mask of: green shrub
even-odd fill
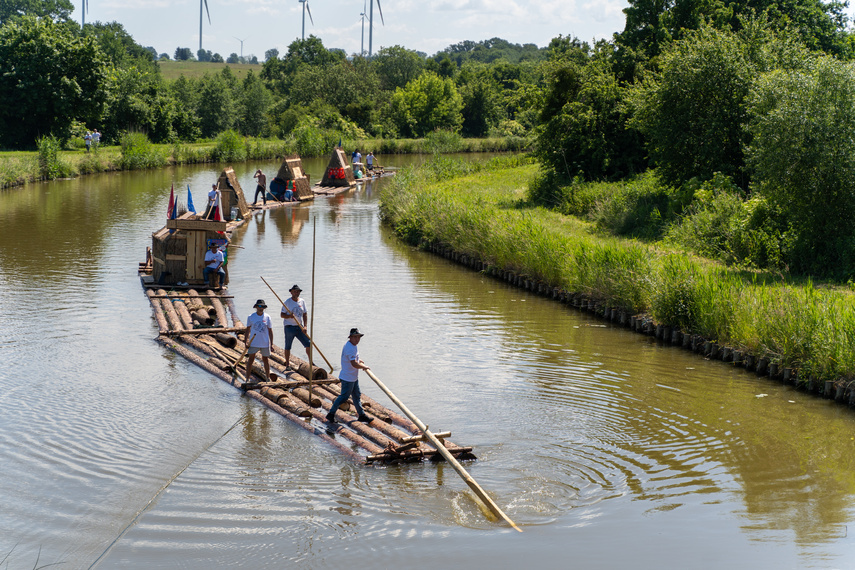
[[[216,145],[213,151],[213,158],[220,162],[241,162],[246,160],[247,156],[247,146],[243,136],[233,130],[229,129],[220,133],[216,139]]]
[[[37,140],[38,156],[39,174],[42,178],[51,180],[70,176],[72,172],[70,165],[59,157],[59,152],[61,149],[61,143],[57,137],[52,135],[42,137]]]
[[[433,153],[450,153],[459,152],[463,146],[463,138],[457,133],[449,130],[437,129],[427,134],[424,138],[423,147],[426,151]]]
[[[780,215],[776,214],[764,198],[755,195],[746,200],[743,192],[725,176],[717,173],[713,179],[701,185],[695,193],[695,200],[687,209],[685,215],[669,227],[665,236],[666,240],[698,254],[732,265],[770,269],[784,269],[783,257],[786,249],[785,227],[778,227]]]
[[[161,167],[167,165],[167,159],[166,152],[155,147],[144,133],[128,132],[122,134],[120,138],[121,155],[120,164],[121,168],[125,170],[131,170]]]

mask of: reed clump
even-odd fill
[[[778,274],[730,268],[686,251],[601,234],[594,224],[534,205],[526,199],[526,185],[537,178],[537,167],[520,158],[465,164],[440,156],[421,167],[401,171],[381,195],[381,215],[400,237],[413,245],[449,247],[492,266],[574,293],[632,313],[644,313],[659,322],[788,367],[800,368],[799,377],[832,380],[855,378],[855,293],[844,288],[818,287],[811,283],[789,282]]]

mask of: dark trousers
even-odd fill
[[[256,189],[255,195],[252,203],[256,203],[259,193],[261,194],[263,200],[263,204],[267,205],[266,204],[266,189],[260,185],[258,185]]]

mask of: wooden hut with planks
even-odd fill
[[[286,190],[292,190],[296,198],[300,201],[310,200],[314,198],[308,174],[304,171],[300,156],[293,156],[291,157],[286,157],[281,164],[276,176],[269,184],[269,192],[278,199],[282,198]]]
[[[313,188],[314,194],[326,195],[337,194],[348,190],[356,186],[356,179],[352,167],[347,161],[344,151],[338,147],[334,149],[324,174],[322,181]]]
[[[231,221],[239,216],[241,218],[245,218],[249,215],[250,211],[246,198],[232,167],[226,167],[221,173],[217,182],[217,188],[220,193],[223,215],[226,221]]]
[[[226,234],[229,222],[198,219],[196,215],[188,212],[176,219],[169,219],[165,227],[152,234],[152,242],[147,261],[150,271],[144,281],[148,286],[161,285],[175,286],[179,283],[187,283],[191,285],[198,285],[204,283],[203,272],[205,255],[212,240],[222,246],[227,243]]]

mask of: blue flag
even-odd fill
[[[196,211],[193,203],[192,196],[189,185],[188,183],[188,196],[187,200],[188,210],[196,214]]]
[[[340,140],[338,144],[338,147],[341,148],[342,146],[342,140],[340,137]]]

